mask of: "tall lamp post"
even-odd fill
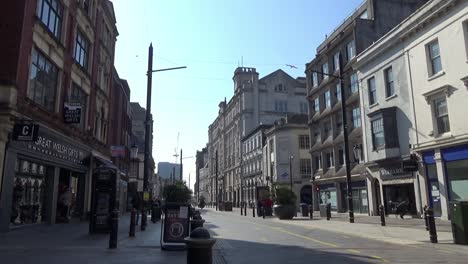
[[[345,89],[343,73],[343,65],[342,60],[343,62],[341,51],[339,54],[339,75],[337,76],[317,71],[312,71],[320,74],[336,78],[340,80],[341,98],[341,105],[342,119],[343,129],[345,165],[346,173],[347,193],[349,220],[350,223],[354,223],[354,217],[352,196],[351,175],[349,153],[349,147],[347,118]]]
[[[152,83],[152,73],[156,72],[172,70],[187,68],[185,66],[153,70],[153,48],[152,43],[149,45],[148,56],[147,84],[146,112],[145,129],[145,141],[144,164],[144,176],[143,183],[144,197],[148,195],[148,183],[149,173],[150,152],[151,150],[150,145],[151,137],[150,135],[152,127],[153,122],[151,114],[151,105]],[[142,232],[146,229],[147,219],[146,209],[147,204],[145,200],[143,204],[143,209],[141,227]]]
[[[290,182],[290,188],[292,192],[293,189],[293,179],[292,181],[293,176],[292,165],[292,161],[294,158],[295,157],[291,155],[290,157],[289,155],[289,166]]]

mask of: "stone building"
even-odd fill
[[[468,181],[465,175],[468,170],[468,129],[463,112],[468,96],[467,88],[468,68],[466,63],[468,56],[468,2],[452,0],[451,1],[431,0],[359,56],[357,66],[362,84],[362,95],[364,122],[367,170],[373,178],[371,190],[376,191],[372,198],[374,206],[383,204],[389,212],[392,208],[391,202],[409,200],[411,213],[421,215],[423,206],[427,205],[434,209],[435,216],[447,219],[449,215],[449,202],[468,198]],[[405,160],[412,160],[418,163],[415,173],[405,169]],[[370,104],[371,97],[375,97],[375,102]]]
[[[311,62],[306,64],[307,87],[309,104],[309,122],[311,141],[311,149],[314,189],[315,194],[314,207],[318,210],[318,203],[331,203],[332,210],[342,212],[347,211],[347,193],[343,125],[341,96],[343,92],[346,99],[347,132],[349,136],[349,153],[345,153],[350,157],[351,182],[353,206],[356,213],[369,213],[367,192],[365,167],[362,161],[362,137],[359,80],[353,66],[356,61],[356,56],[421,6],[426,0],[414,0],[404,1],[382,0],[377,1],[369,0],[364,2],[318,46],[315,57]],[[339,76],[343,79],[344,87],[341,87]]]
[[[235,70],[233,79],[234,83],[234,95],[228,102],[225,100],[219,104],[219,110],[218,115],[214,121],[209,127],[208,136],[208,156],[213,159],[218,152],[218,181],[216,185],[215,176],[216,162],[210,162],[210,167],[211,186],[218,186],[218,201],[233,201],[235,206],[239,204],[241,183],[240,172],[240,146],[241,138],[248,134],[260,124],[270,124],[289,113],[307,113],[307,108],[305,84],[305,78],[293,78],[283,71],[278,70],[260,79],[255,68],[240,67]],[[213,189],[211,200],[215,200],[216,189]]]
[[[59,220],[64,221],[69,217],[86,217],[90,210],[92,169],[101,164],[111,165],[108,143],[110,92],[112,85],[112,73],[116,38],[118,34],[112,2],[105,0],[87,0],[71,1],[41,0],[35,1],[19,0],[5,2],[0,12],[0,34],[7,37],[0,42],[0,56],[2,60],[0,67],[0,154],[1,165],[0,230],[5,231],[14,226],[42,222],[54,223]],[[68,187],[72,194],[72,203],[68,211],[57,209],[57,199]],[[13,138],[13,134],[18,135],[13,129],[14,125],[21,127],[24,135],[38,128],[34,138]]]

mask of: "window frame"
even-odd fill
[[[62,3],[58,0],[38,0],[37,12],[36,14],[39,19],[38,19],[56,39],[60,40],[62,36],[62,30],[64,14],[64,8]],[[53,13],[55,19],[53,24],[54,30],[51,30],[51,14]],[[48,14],[43,14],[45,13],[44,6],[46,3],[48,7]],[[47,21],[44,20],[47,19]]]
[[[312,71],[312,85],[313,87],[317,87],[318,85],[318,73],[314,71],[313,73]]]
[[[32,51],[31,58],[30,70],[28,78],[28,86],[27,97],[48,111],[53,113],[56,112],[56,108],[57,98],[59,83],[59,67],[43,53],[37,48],[33,47]],[[35,78],[31,79],[34,71]],[[46,73],[39,76],[40,72],[44,72]],[[37,97],[38,93],[38,89],[41,94]],[[56,76],[51,76],[50,74],[54,74]],[[50,97],[53,100],[49,102]],[[38,84],[40,87],[39,89]],[[51,96],[49,95],[54,94]]]
[[[329,76],[328,77],[329,71],[329,67],[328,62],[324,62],[326,63],[322,64],[322,78],[323,80],[327,80]]]
[[[331,92],[332,91],[328,90],[324,93],[324,96],[325,108],[330,108],[331,106]]]
[[[385,84],[386,96],[387,98],[392,96],[395,95],[395,90],[394,81],[393,70],[392,65],[384,70],[384,76]]]
[[[356,50],[355,41],[353,38],[353,40],[347,43],[346,46],[346,52],[348,61],[356,57]]]
[[[319,113],[320,111],[320,98],[318,97],[317,96],[314,100],[314,112]]]
[[[376,81],[374,76],[367,79],[368,91],[368,95],[369,105],[373,105],[377,103],[377,98]]]
[[[300,161],[300,172],[301,178],[306,178],[311,176],[312,174],[312,168],[311,159],[305,159],[301,158]]]
[[[370,123],[371,133],[372,140],[373,150],[376,150],[385,148],[386,143],[385,136],[385,132],[384,121],[383,116],[380,115],[373,118]],[[381,144],[377,145],[377,134],[379,135],[381,134]],[[377,123],[375,122],[379,122],[381,124],[378,126],[373,124]],[[380,130],[376,132],[376,127],[380,128]]]
[[[356,72],[355,72],[350,75],[350,90],[351,94],[353,94],[359,91],[359,84],[358,77]],[[352,80],[355,79],[354,81]]]
[[[309,135],[299,135],[299,149],[310,149],[310,139]]]
[[[353,128],[356,128],[361,127],[361,116],[360,107],[353,107],[352,109],[352,113],[351,117],[352,117]],[[355,125],[358,124],[358,126]],[[357,113],[356,115],[354,114]],[[357,122],[358,121],[360,122]]]
[[[342,93],[341,84],[339,81],[335,87],[336,91],[335,93],[337,101],[337,102],[341,101],[342,97],[341,99],[342,94],[340,93]]]
[[[440,73],[443,72],[442,60],[441,58],[440,49],[440,45],[438,39],[435,39],[430,42],[426,45],[427,57],[429,64],[429,75],[430,77]],[[431,48],[435,45],[437,45],[437,50],[438,54],[436,55],[433,54],[433,49]],[[437,72],[434,66],[437,64],[433,63],[437,60],[440,68]]]
[[[339,70],[340,69],[339,60],[340,52],[338,52],[333,55],[334,70],[335,72]]]
[[[432,98],[433,116],[435,123],[435,127],[437,131],[437,134],[441,135],[442,134],[449,133],[451,132],[449,115],[447,98],[444,96],[440,96],[433,99]],[[439,113],[439,109],[437,106],[437,101],[443,101],[445,104],[446,113],[442,114]],[[443,121],[443,117],[447,119],[447,128],[446,126],[443,131],[441,128],[441,121]]]
[[[75,62],[76,63],[83,69],[87,72],[89,69],[89,59],[91,46],[90,42],[82,31],[77,28],[76,33],[75,41],[75,45],[73,57]],[[80,60],[84,60],[83,62]]]

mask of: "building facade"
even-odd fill
[[[208,137],[208,151],[210,159],[218,155],[218,182],[215,181],[216,170],[216,162],[210,163],[210,174],[213,188],[218,187],[218,201],[232,201],[237,207],[240,200],[241,179],[240,164],[240,146],[241,138],[247,135],[260,124],[271,124],[277,119],[289,113],[307,113],[305,78],[293,78],[283,71],[278,70],[260,79],[255,68],[240,67],[235,70],[233,79],[234,83],[234,95],[228,102],[224,101],[220,103],[218,115],[214,122],[209,126]],[[213,190],[212,194],[216,194],[216,189]],[[213,201],[216,197],[211,197]]]
[[[347,194],[342,107],[341,97],[343,93],[346,100],[345,108],[349,147],[350,166],[353,206],[356,213],[369,213],[366,180],[367,175],[362,159],[362,135],[359,80],[353,67],[356,61],[356,56],[422,5],[426,1],[394,1],[388,0],[374,1],[370,0],[364,2],[360,7],[328,36],[324,42],[319,45],[316,56],[310,63],[306,64],[307,87],[309,104],[309,124],[311,140],[311,147],[310,151],[312,158],[314,190],[314,208],[318,210],[318,204],[331,203],[332,210],[342,212],[347,210]],[[343,81],[344,87],[341,87],[340,77]]]
[[[259,189],[269,192],[271,188],[271,180],[264,175],[263,171],[265,170],[263,149],[266,143],[265,131],[272,127],[272,125],[259,125],[257,128],[241,139],[241,192],[240,200],[256,202],[258,198]]]
[[[296,204],[298,208],[300,203],[312,204],[312,186],[309,181],[312,175],[312,163],[309,151],[310,147],[310,139],[308,125],[308,115],[289,115],[285,118],[280,119],[274,123],[273,127],[265,131],[266,141],[263,153],[264,153],[263,166],[264,170],[262,182],[270,186],[276,185],[289,187],[293,190],[297,197]],[[270,179],[269,184],[266,179]]]
[[[382,202],[387,206],[390,199],[409,200],[413,212],[421,215],[423,206],[427,205],[434,209],[435,216],[449,218],[449,202],[468,198],[467,180],[464,174],[468,169],[467,125],[463,118],[463,104],[467,99],[467,69],[466,60],[468,56],[468,3],[464,1],[447,1],[431,0],[410,17],[369,48],[359,59],[363,86],[363,90],[369,90],[375,79],[377,101],[373,106],[368,103],[362,108],[368,115],[367,127],[368,133],[366,148],[370,165],[368,169],[381,184],[386,184],[386,180],[390,180],[399,185],[381,189]],[[405,172],[401,162],[409,153],[419,164],[415,173]],[[362,100],[367,101],[367,92],[363,92]],[[389,70],[394,75],[389,79]]]
[[[0,160],[4,161],[2,165],[0,208],[0,231],[7,231],[14,226],[43,222],[67,221],[69,217],[87,217],[91,204],[91,189],[92,169],[101,164],[110,164],[110,151],[107,143],[108,137],[110,90],[112,86],[112,73],[116,38],[118,34],[112,2],[106,0],[92,1],[63,1],[47,0],[32,1],[21,0],[7,2],[0,12],[0,23],[8,26],[0,28],[0,33],[8,38],[0,43],[0,54],[2,61],[0,68],[1,127]],[[27,141],[21,141],[14,137],[13,125],[18,125],[31,132],[38,127],[37,138]],[[72,193],[72,202],[68,211],[60,210],[57,205],[57,200],[68,188]]]

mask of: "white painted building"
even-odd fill
[[[450,201],[468,198],[468,179],[466,175],[468,168],[468,123],[464,115],[468,98],[468,2],[456,0],[433,0],[428,2],[400,24],[358,56],[357,66],[362,89],[361,95],[363,124],[366,165],[369,173],[373,177],[383,186],[387,180],[399,185],[406,184],[414,193],[413,207],[414,213],[421,213],[423,204],[433,208],[436,216],[448,218]],[[405,173],[399,163],[410,153],[415,154],[419,163],[419,169],[414,175]],[[374,192],[371,200],[375,211],[375,205],[379,203],[378,195],[385,198],[386,192],[380,188],[380,192]],[[368,190],[375,191],[375,185]]]
[[[310,146],[310,140],[309,131],[307,123],[308,115],[292,115],[275,122],[273,127],[269,129],[265,132],[266,138],[266,144],[263,151],[264,155],[263,163],[264,171],[264,178],[269,177],[271,180],[270,186],[274,183],[280,185],[289,187],[291,186],[297,197],[296,204],[305,203],[311,204],[312,198],[312,188],[310,181],[312,174],[312,165],[311,156],[309,152]]]

